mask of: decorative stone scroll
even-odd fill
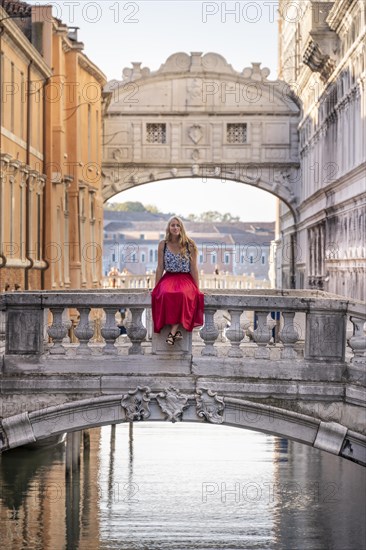
[[[198,389],[196,393],[196,403],[197,415],[202,418],[204,418],[208,421],[215,424],[219,424],[223,423],[223,412],[225,407],[224,398],[217,395],[217,392],[213,392],[212,390],[202,390]]]
[[[126,419],[131,422],[137,420],[144,420],[150,417],[150,412],[149,406],[150,400],[150,388],[146,386],[147,387],[142,387],[138,386],[135,390],[129,390],[128,394],[124,395],[121,401],[121,406],[125,409],[126,413]]]
[[[179,390],[171,386],[167,389],[165,389],[161,392],[157,394],[156,399],[161,409],[166,416],[166,420],[170,421],[174,423],[177,421],[182,420],[183,410],[189,407],[188,401],[189,397],[185,395],[180,394]]]

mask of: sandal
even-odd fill
[[[178,330],[173,337],[174,337],[174,340],[178,340],[178,341],[183,339],[183,336],[180,330]]]
[[[170,345],[174,345],[174,341],[175,339],[172,333],[170,331],[166,339],[166,343]]]

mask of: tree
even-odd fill
[[[239,216],[233,216],[229,213],[223,214],[217,211],[207,211],[197,215],[190,213],[187,218],[191,221],[203,222],[212,223],[224,222],[231,223],[236,222],[240,220]]]
[[[154,214],[160,214],[162,213],[155,205],[149,204],[145,206],[145,210]]]
[[[140,202],[136,201],[127,201],[129,202],[119,203],[107,203],[106,208],[107,210],[118,211],[139,212],[145,212],[146,210],[145,206]]]

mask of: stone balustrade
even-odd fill
[[[235,290],[270,289],[270,281],[263,279],[256,279],[254,274],[233,275],[227,272],[218,274],[210,274],[200,273],[200,285],[201,289],[216,290]],[[140,289],[151,289],[154,285],[155,277],[155,273],[138,275],[128,274],[121,274],[105,277],[103,281],[103,285],[104,289],[121,289],[125,290]]]
[[[152,331],[150,292],[142,290],[113,290],[47,292],[22,292],[3,294],[0,298],[0,312],[5,320],[5,350],[0,377],[0,400],[3,418],[0,423],[0,447],[12,447],[77,428],[72,419],[83,416],[78,428],[124,421],[120,408],[115,406],[131,396],[132,419],[142,420],[134,414],[140,410],[141,391],[149,390],[157,403],[151,401],[152,419],[160,420],[159,400],[169,404],[170,418],[181,416],[180,401],[197,401],[198,413],[185,411],[185,420],[200,421],[202,403],[207,401],[207,418],[210,422],[217,407],[226,407],[225,423],[292,438],[366,465],[365,409],[366,405],[366,341],[364,326],[366,318],[364,304],[316,290],[246,290],[205,291],[205,325],[192,333],[183,332],[183,341],[169,347],[165,341],[167,327],[158,335]],[[128,338],[120,335],[120,312],[123,307],[125,314],[124,324]],[[68,417],[67,426],[59,422],[63,410]],[[219,422],[223,421],[222,415],[214,415]],[[95,402],[96,410],[87,408]]]
[[[128,313],[124,323],[127,331],[128,355],[159,354],[179,357],[196,355],[216,358],[218,354],[234,359],[249,357],[263,362],[275,357],[276,361],[298,361],[343,364],[348,362],[350,369],[349,376],[358,381],[365,379],[366,349],[366,340],[364,331],[365,311],[363,304],[319,291],[299,290],[278,291],[274,290],[247,290],[245,294],[234,291],[205,293],[205,323],[197,336],[185,335],[183,344],[169,347],[165,344],[165,333],[156,336],[151,330],[151,297],[148,291],[95,290],[91,291],[35,292],[22,292],[5,294],[1,297],[0,309],[5,320],[5,356],[38,356],[61,357],[68,354],[71,345],[66,342],[70,329],[70,316],[76,319],[74,334],[78,343],[72,345],[73,357],[83,357],[97,354],[105,356],[118,356],[120,343],[120,330],[115,316],[123,307]],[[224,312],[225,328],[217,322],[217,315]],[[101,340],[95,340],[95,326],[99,321]]]

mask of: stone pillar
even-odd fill
[[[312,311],[307,314],[306,323],[305,353],[304,358],[309,360],[318,361],[335,361],[344,362],[345,358],[346,315],[342,311],[333,313],[317,311]]]
[[[25,308],[24,305],[12,306],[8,304],[6,314],[6,344],[5,353],[8,355],[42,355],[44,351],[43,325],[44,315],[43,309],[35,304],[30,307]]]
[[[166,339],[170,331],[170,326],[162,329],[160,333],[152,333],[152,353],[156,355],[166,355],[173,356],[192,355],[192,333],[187,332],[182,328],[178,329],[182,332],[183,338],[184,339],[175,341],[175,345],[170,345],[166,343]]]

